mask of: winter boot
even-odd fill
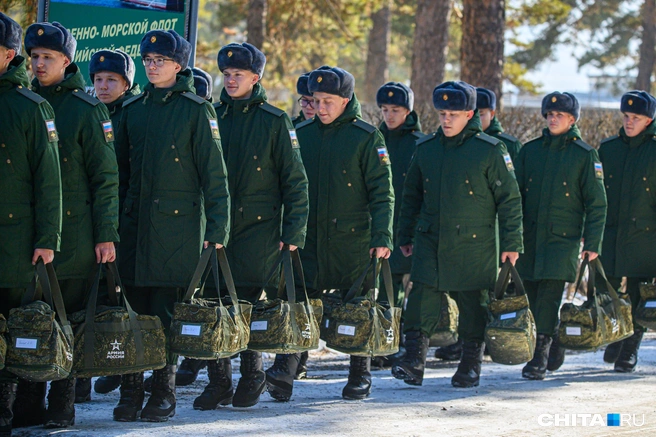
[[[40,425],[44,424],[45,420],[46,406],[45,402],[46,392],[46,382],[33,382],[23,379],[19,379],[17,392],[13,408],[14,415],[12,425],[14,429],[21,427],[26,427]]]
[[[120,387],[120,398],[116,406],[113,411],[113,417],[114,421],[125,422],[135,422],[140,416],[143,408],[144,394],[143,384],[144,380],[143,373],[126,374],[121,376]]]
[[[617,361],[621,353],[623,345],[623,341],[618,341],[607,346],[604,352],[603,358],[604,362],[612,364]]]
[[[256,405],[259,401],[260,396],[266,388],[266,374],[263,369],[262,356],[260,352],[247,350],[240,353],[241,361],[240,370],[241,376],[234,394],[232,405],[236,407],[250,407]]]
[[[17,387],[17,383],[8,382],[0,383],[0,437],[10,437],[12,432],[13,406],[16,397]]]
[[[438,347],[435,352],[435,358],[444,360],[445,361],[456,361],[461,359],[462,353],[462,348],[463,342],[461,338],[457,342],[449,346],[443,347]]]
[[[75,392],[76,378],[68,378],[50,382],[50,389],[48,395],[48,408],[45,415],[45,428],[66,428],[75,424],[75,409],[74,405],[75,399]]]
[[[419,386],[422,385],[427,354],[429,346],[429,338],[420,331],[411,331],[406,333],[405,340],[406,355],[403,359],[395,364],[392,368],[392,374],[395,378],[403,380],[406,384]]]
[[[542,380],[545,378],[547,367],[550,348],[553,339],[550,336],[542,334],[538,334],[533,358],[526,364],[522,370],[522,377],[533,380]]]
[[[275,400],[284,402],[288,401],[291,397],[293,389],[293,384],[300,359],[300,353],[294,354],[277,354],[274,363],[266,372],[266,386],[269,393]]]
[[[176,402],[175,381],[176,365],[167,365],[162,369],[153,371],[152,388],[152,393],[141,413],[141,420],[149,422],[166,422],[171,417],[175,416]]]
[[[205,388],[202,394],[195,399],[192,407],[197,410],[213,410],[221,406],[231,405],[233,399],[232,366],[230,358],[223,358],[217,360],[207,361],[209,383]]]
[[[87,402],[91,400],[91,378],[77,378],[75,388],[75,403],[82,403]]]
[[[196,381],[198,374],[200,370],[206,367],[208,361],[185,358],[180,365],[177,371],[175,380],[176,386],[187,386],[191,384]]]
[[[111,392],[118,388],[121,384],[122,376],[120,375],[114,375],[112,376],[104,376],[100,377],[95,381],[94,386],[94,392],[101,394],[106,394]]]
[[[307,363],[308,357],[309,355],[307,351],[301,353],[300,360],[297,369],[295,377],[296,380],[306,379],[307,377]]]
[[[553,335],[552,342],[549,351],[547,365],[547,370],[552,371],[556,371],[561,367],[564,362],[566,350],[560,344],[558,335]]]
[[[622,346],[620,356],[615,363],[614,370],[621,373],[629,373],[634,371],[638,361],[638,352],[644,333],[644,329],[639,327],[634,327],[634,334],[630,337],[622,341]]]
[[[151,375],[144,379],[144,391],[148,393],[151,393],[152,389],[152,386],[153,376],[151,373]]]
[[[456,372],[452,378],[451,382],[454,387],[468,388],[478,386],[479,384],[485,344],[476,342],[463,342],[462,349],[462,356]]]
[[[371,358],[350,355],[350,360],[348,381],[342,392],[342,397],[347,400],[360,400],[364,399],[370,395],[372,382],[371,371]]]

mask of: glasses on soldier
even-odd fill
[[[153,58],[149,57],[142,58],[142,60],[143,66],[149,66],[154,63],[157,67],[162,67],[166,61],[170,61],[173,62],[173,59],[160,57]]]
[[[314,101],[313,99],[309,99],[302,97],[298,99],[298,101],[301,107],[305,108],[307,107],[314,108]]]

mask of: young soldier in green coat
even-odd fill
[[[640,302],[639,282],[648,282],[656,276],[656,258],[654,251],[656,244],[656,126],[653,121],[656,111],[656,99],[645,91],[631,91],[622,96],[620,109],[623,114],[623,126],[617,135],[603,140],[599,149],[599,155],[604,168],[608,208],[604,233],[602,263],[609,280],[616,289],[620,288],[622,277],[627,277],[626,290],[630,297],[633,311]],[[634,335],[607,347],[604,356],[606,362],[613,363],[616,372],[634,372],[638,359],[638,351],[645,329],[634,320]]]
[[[57,143],[57,133],[54,123],[54,112],[46,100],[29,90],[25,59],[21,55],[22,28],[7,15],[0,13],[0,118],[2,126],[0,130],[0,191],[2,195],[0,202],[0,312],[7,318],[10,310],[20,306],[22,296],[34,276],[34,265],[40,257],[46,263],[51,263],[60,246],[62,210],[61,203],[61,183]],[[14,401],[16,394],[18,378],[7,370],[1,370],[0,375],[0,435],[11,435]],[[39,407],[40,398],[31,408],[33,415],[43,414]]]
[[[315,100],[316,116],[298,125],[298,133],[304,163],[308,174],[310,207],[306,245],[301,254],[310,298],[320,298],[323,290],[348,290],[370,262],[370,257],[389,258],[392,248],[392,227],[394,200],[389,156],[381,132],[362,120],[360,104],[354,93],[354,77],[342,68],[324,66],[312,72],[309,78],[308,87]],[[366,398],[371,392],[370,358],[351,356],[348,382],[342,393],[343,398],[353,400]]]
[[[314,100],[308,89],[308,85],[309,73],[305,73],[298,78],[296,87],[297,89],[297,93],[301,96],[298,100],[298,102],[301,107],[301,111],[298,116],[293,119],[292,122],[295,127],[303,121],[314,118],[315,114]]]
[[[592,260],[600,254],[606,213],[606,197],[603,182],[603,170],[596,150],[583,141],[576,123],[580,114],[579,104],[575,96],[569,93],[553,92],[542,100],[542,114],[547,120],[548,125],[542,136],[527,143],[520,151],[516,166],[517,179],[523,200],[525,254],[520,258],[517,267],[523,281],[537,327],[537,341],[533,359],[522,369],[522,376],[529,379],[542,380],[545,376],[553,338],[559,321],[559,310],[565,282],[573,282],[576,275],[581,238],[584,242],[582,256]],[[565,357],[557,346],[551,349],[562,357]],[[550,370],[561,366],[562,360],[559,364],[552,361]]]
[[[85,81],[76,64],[72,63],[75,54],[76,42],[70,32],[58,23],[36,23],[28,28],[25,37],[25,46],[31,58],[32,71],[36,74],[32,85],[37,93],[48,100],[55,112],[57,120],[63,201],[63,218],[61,251],[54,262],[67,311],[71,313],[82,309],[89,289],[88,277],[98,263],[112,262],[116,258],[114,242],[118,242],[118,170],[114,144],[114,133],[107,109],[101,102],[85,93]],[[75,420],[74,400],[75,390],[75,377],[51,382],[46,420],[46,427],[65,427],[73,425]]]
[[[152,30],[143,37],[140,48],[149,83],[144,87],[144,93],[125,102],[117,138],[121,159],[118,165],[127,166],[130,176],[128,190],[121,218],[121,238],[119,264],[130,301],[138,313],[159,316],[168,335],[174,304],[180,300],[198,262],[202,247],[222,247],[228,240],[230,206],[225,165],[222,157],[220,137],[215,112],[210,103],[194,93],[192,72],[187,66],[192,46],[174,31]],[[114,421],[134,421],[141,413],[141,419],[147,421],[166,421],[176,413],[175,380],[177,355],[167,351],[167,366],[153,372],[152,394],[141,412],[144,397],[143,373],[124,375],[121,384],[121,397],[114,411]]]
[[[405,315],[406,357],[392,369],[393,375],[411,385],[422,385],[429,339],[438,323],[443,292],[454,292],[460,312],[458,334],[463,340],[463,354],[457,370],[451,381],[454,387],[473,387],[479,385],[484,346],[484,332],[487,320],[486,298],[497,277],[499,261],[515,263],[522,249],[521,200],[511,161],[503,142],[482,133],[476,103],[476,90],[466,82],[445,82],[434,89],[433,104],[438,111],[441,125],[437,132],[417,142],[417,151],[409,169],[404,188],[398,242],[405,256],[413,255],[412,273],[413,289],[408,299]],[[494,229],[498,218],[499,233]]]
[[[292,124],[285,112],[267,103],[266,91],[260,83],[266,62],[265,55],[250,43],[238,44],[234,43],[223,47],[218,54],[218,66],[224,77],[224,85],[219,102],[215,106],[219,120],[219,127],[224,144],[224,156],[228,169],[230,193],[233,205],[230,243],[226,250],[236,284],[238,297],[254,303],[260,299],[267,275],[274,266],[284,245],[289,245],[291,251],[304,246],[308,212],[307,178],[301,158],[299,142]],[[202,395],[195,400],[194,407],[198,409],[214,409],[220,404],[229,403],[231,397],[233,406],[250,407],[257,403],[268,382],[271,395],[277,397],[277,387],[284,391],[290,377],[292,381],[301,354],[278,355],[273,367],[265,374],[260,352],[248,350],[241,353],[240,379],[233,396],[231,376],[232,372],[229,358],[209,363],[210,382]],[[277,280],[265,286],[266,291],[277,291]]]
[[[479,87],[476,88],[477,96],[477,107],[481,121],[482,129],[484,133],[503,141],[513,162],[516,161],[522,143],[516,138],[506,133],[496,117],[496,94],[491,90]]]

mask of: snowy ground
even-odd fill
[[[634,374],[619,374],[602,361],[602,353],[569,353],[561,370],[548,375],[544,381],[528,381],[521,378],[521,366],[506,366],[485,361],[481,386],[474,389],[455,389],[449,383],[457,363],[430,359],[423,387],[411,387],[393,378],[388,370],[375,370],[372,396],[364,401],[345,401],[341,399],[341,391],[346,382],[348,359],[345,355],[324,351],[311,353],[309,379],[296,383],[293,399],[287,403],[274,402],[265,392],[258,405],[249,409],[223,408],[216,411],[195,411],[192,407],[193,400],[202,390],[208,378],[204,369],[195,385],[178,388],[177,415],[166,424],[112,422],[112,409],[118,398],[118,391],[103,396],[92,392],[92,402],[77,405],[77,423],[73,428],[62,430],[45,430],[37,427],[14,430],[14,436],[125,436],[130,437],[153,436],[348,436],[571,436],[656,436],[656,334],[649,334],[643,342],[638,369]],[[607,413],[620,413],[631,419],[618,427],[606,427]],[[578,415],[574,426],[563,426],[566,415]],[[594,426],[583,426],[583,414],[588,425],[598,415]],[[558,413],[561,426],[553,426]],[[235,382],[239,375],[235,359]]]

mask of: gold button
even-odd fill
[[[256,154],[255,156],[254,154],[253,159],[257,160],[258,158]]]
[[[568,193],[566,193],[566,197],[569,197],[571,195]]]
[[[352,230],[350,231],[355,232],[355,229],[353,228],[350,229]]]
[[[645,177],[643,177],[643,181],[646,181],[648,179]],[[4,143],[3,146],[4,148]]]
[[[173,145],[172,144],[171,149],[175,149],[175,146]]]
[[[349,182],[347,185],[350,187],[353,185]]]
[[[257,171],[261,171],[261,168],[259,167],[257,167]]]
[[[474,233],[472,237],[474,238],[477,238],[477,235],[475,234]]]
[[[646,188],[646,191],[649,192],[650,190],[650,188]]]
[[[426,178],[426,182],[429,182],[429,178]]]
[[[406,175],[406,173],[403,173],[402,176],[405,177]]]
[[[563,232],[563,236],[566,236],[567,235],[566,232]]]
[[[424,193],[427,193],[427,190],[424,190]]]
[[[70,216],[71,215],[71,211],[70,210],[65,213]]]
[[[529,182],[532,182],[532,178],[529,178]]]
[[[12,160],[8,159],[5,161],[9,164],[12,162],[10,161]]]
[[[469,191],[469,194],[472,195],[473,195],[473,191]]]
[[[175,162],[179,162],[179,158],[176,157],[175,160]]]
[[[263,217],[259,216],[257,218],[258,220],[262,220],[260,219]]]
[[[648,227],[646,227],[646,231],[649,231],[651,229]]]
[[[63,158],[63,161],[66,162],[67,162],[67,158]]]
[[[469,180],[465,180],[465,183],[468,184],[469,184]]]
[[[13,214],[10,213],[9,216],[9,218],[13,218]]]
[[[563,182],[563,185],[565,186],[568,184],[565,182]]]
[[[609,185],[606,185],[606,189],[609,189]]]
[[[20,85],[19,84],[18,89],[22,89],[22,85]]]
[[[527,188],[524,190],[527,192],[530,190]]]
[[[5,148],[6,147],[4,143],[0,145],[2,146],[0,147]]]
[[[179,210],[174,210],[174,214],[178,214],[179,212]]]
[[[345,170],[343,170],[343,174],[346,174],[348,172]]]

